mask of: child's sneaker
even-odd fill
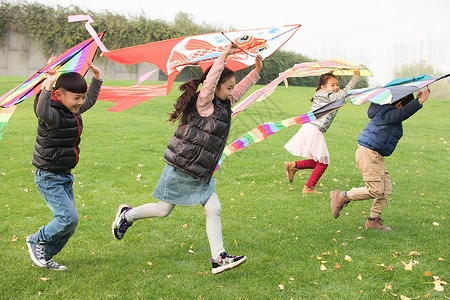
[[[38,241],[37,238],[31,235],[27,237],[26,241],[30,256],[35,265],[39,267],[45,268],[47,267],[47,263],[45,257],[45,246]]]
[[[240,256],[234,256],[230,255],[225,252],[223,252],[219,255],[219,259],[211,259],[212,265],[212,272],[213,274],[217,274],[227,270],[238,266],[246,261],[247,257],[242,255]]]
[[[68,268],[65,266],[57,263],[52,259],[51,258],[46,261],[46,267],[54,270],[59,271],[65,270]]]
[[[112,224],[112,232],[114,237],[119,240],[123,238],[128,228],[128,227],[132,226],[133,222],[127,222],[124,215],[128,211],[133,207],[123,204],[118,207],[118,212],[116,213],[116,217]]]

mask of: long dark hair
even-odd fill
[[[336,76],[331,73],[324,73],[326,74],[322,74],[319,79],[318,87],[316,88],[316,92],[320,90],[322,86],[322,85],[326,85],[326,84],[330,78],[336,78],[337,80]],[[313,97],[309,100],[312,102],[314,97]]]
[[[170,117],[169,117],[168,121],[173,122],[181,118],[181,124],[188,124],[188,117],[191,112],[196,110],[196,102],[197,98],[195,96],[199,85],[203,83],[210,71],[211,67],[209,67],[202,75],[201,77],[196,79],[192,79],[181,85],[180,84],[179,90],[183,92],[174,105],[175,110],[171,113],[168,113]],[[226,67],[225,67],[220,76],[217,86],[219,86],[230,78],[235,76],[234,72]]]

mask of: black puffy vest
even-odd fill
[[[78,162],[80,137],[83,129],[82,119],[80,113],[74,114],[67,110],[65,106],[56,100],[51,100],[51,106],[59,111],[60,117],[60,125],[56,128],[49,128],[43,121],[39,119],[37,134],[32,162],[35,167],[57,173],[66,172],[75,167]]]
[[[231,124],[231,112],[230,101],[223,101],[216,97],[213,99],[214,107],[214,111],[209,117],[201,117],[196,110],[190,114],[188,124],[179,124],[174,135],[169,142],[164,155],[164,158],[167,164],[171,165],[180,170],[195,177],[208,184],[219,161],[226,144]]]

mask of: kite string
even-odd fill
[[[296,26],[284,32],[283,32],[278,35],[271,38],[270,41],[275,39],[282,35],[283,35],[293,30],[295,30],[299,28],[299,26]],[[237,48],[248,55],[249,55],[255,58],[258,56],[250,53],[249,53],[238,46]],[[233,42],[230,38],[226,36],[224,31],[221,32],[221,33],[226,39],[232,43],[234,43]],[[260,43],[256,45],[259,45],[263,43]]]
[[[237,47],[237,48],[248,55],[253,57],[256,58],[256,55],[254,55],[250,53],[249,53],[238,46]],[[232,43],[233,43],[233,41],[225,35],[226,34],[222,31],[221,33],[226,39]]]

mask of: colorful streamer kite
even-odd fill
[[[278,85],[283,81],[284,81],[287,88],[287,78],[294,77],[321,76],[320,75],[331,72],[335,75],[353,75],[353,69],[360,68],[360,76],[373,76],[371,72],[363,65],[353,63],[343,59],[337,58],[320,62],[306,62],[298,64],[280,74],[281,75],[264,87],[256,91],[240,102],[233,107],[233,116],[241,112],[257,101],[262,101],[273,93]]]
[[[165,96],[169,93],[176,76],[184,67],[194,65],[206,70],[226,48],[230,41],[234,41],[239,45],[234,54],[229,56],[227,62],[227,67],[234,71],[237,71],[255,64],[256,56],[261,55],[262,59],[269,57],[289,40],[301,25],[297,24],[287,26],[248,30],[220,32],[184,37],[161,41],[109,51],[100,40],[96,40],[105,57],[120,64],[130,65],[145,62],[156,65],[160,69],[169,77],[166,84],[155,89],[154,94],[149,91],[148,95],[153,95],[147,99],[161,95],[165,86]],[[121,104],[118,110],[115,106],[107,110],[112,111],[124,110],[133,106],[139,102],[123,97],[119,93],[109,96],[106,100]],[[76,15],[67,17],[69,22],[86,21],[85,27],[94,39],[97,34],[90,24],[95,21],[88,15]]]
[[[0,97],[0,130],[5,127],[13,113],[17,104],[34,95],[41,89],[41,85],[45,79],[45,74],[48,69],[56,69],[60,74],[66,72],[77,72],[84,76],[89,68],[87,63],[93,61],[97,48],[97,46],[93,38],[91,38],[69,49],[59,56],[54,59],[24,82],[15,87],[5,94]],[[100,41],[104,34],[104,32],[97,35],[97,39]]]
[[[434,77],[429,75],[425,75],[414,77],[395,79],[383,87],[368,88],[351,90],[348,91],[349,96],[347,98],[355,105],[360,105],[368,101],[381,105],[390,104],[435,82],[439,80],[450,76],[450,73],[439,77]]]
[[[87,62],[92,62],[94,58],[97,48],[97,44],[92,42],[95,40],[91,38],[69,49],[46,65],[27,80],[14,88],[0,98],[0,107],[8,107],[17,104],[34,95],[41,89],[41,83],[46,79],[45,74],[48,69],[56,69],[59,73],[70,72],[77,72],[84,76],[88,70],[88,66]],[[98,35],[99,40],[103,37],[104,32],[103,32]]]
[[[268,122],[260,125],[248,132],[227,146],[225,148],[220,159],[215,171],[217,170],[226,157],[237,151],[241,150],[256,143],[263,141],[269,136],[293,125],[304,124],[320,118],[336,110],[345,105],[345,98],[328,104],[316,110],[310,112],[274,123],[272,122]]]

